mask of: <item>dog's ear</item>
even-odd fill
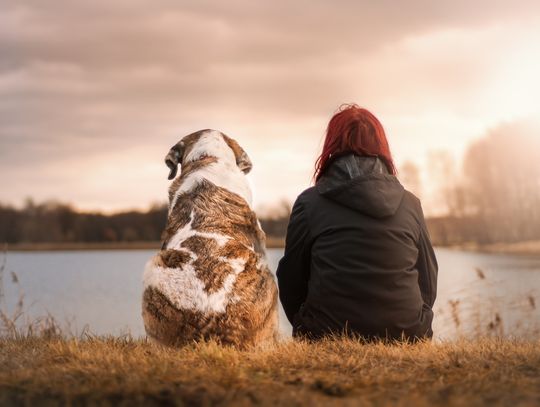
[[[165,158],[165,162],[170,171],[168,178],[170,181],[176,176],[179,163],[182,164],[182,159],[184,152],[184,142],[180,140],[180,142],[173,146],[169,151]]]
[[[236,159],[236,163],[239,168],[246,174],[250,172],[252,168],[252,163],[248,155],[238,143],[233,139],[223,134],[223,138],[234,153]]]

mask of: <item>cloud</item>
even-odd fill
[[[308,180],[326,122],[339,103],[355,100],[374,108],[393,135],[397,158],[413,155],[412,144],[425,148],[452,147],[442,138],[459,131],[460,147],[490,124],[510,110],[510,116],[520,113],[506,86],[496,87],[521,68],[509,65],[504,53],[540,36],[536,28],[540,14],[539,2],[457,2],[412,1],[398,5],[393,1],[300,1],[290,2],[125,0],[112,2],[26,1],[6,0],[0,8],[0,181],[17,185],[0,193],[0,200],[19,201],[25,196],[68,198],[83,206],[141,205],[164,196],[165,183],[149,177],[158,175],[153,163],[161,161],[162,152],[183,135],[200,128],[216,127],[239,139],[256,159],[254,179],[262,201],[293,196]],[[143,179],[142,193],[101,189],[96,179],[86,177],[91,171],[118,185],[133,185],[125,171],[108,171],[128,156],[133,156],[132,173]],[[533,70],[512,85],[523,99]],[[446,120],[437,145],[425,138]],[[485,98],[493,100],[495,91],[514,103],[493,104]],[[276,168],[289,172],[286,187]],[[294,159],[284,151],[295,151]],[[540,59],[532,59],[534,68]],[[528,59],[524,50],[519,56]]]

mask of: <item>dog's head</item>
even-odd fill
[[[196,132],[184,137],[184,138],[171,148],[165,158],[165,163],[169,167],[170,171],[168,178],[170,180],[174,178],[177,173],[178,165],[184,165],[201,159],[207,157],[213,157],[220,161],[222,160],[235,162],[239,169],[247,174],[252,169],[252,164],[247,154],[235,140],[218,131],[208,129]]]

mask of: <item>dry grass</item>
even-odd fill
[[[343,339],[313,344],[289,341],[265,350],[241,352],[212,343],[195,344],[181,349],[166,348],[143,341],[127,338],[48,339],[28,338],[0,339],[0,405],[18,404],[31,405],[39,404],[162,405],[326,405],[449,405],[540,405],[540,342],[524,342],[490,339],[442,344],[425,343],[388,345],[363,343],[353,340]]]

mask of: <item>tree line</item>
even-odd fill
[[[430,161],[430,171],[438,177],[439,189],[436,194],[445,210],[443,215],[426,219],[434,244],[445,245],[473,242],[482,244],[540,239],[540,134],[533,128],[522,124],[501,126],[491,131],[468,147],[461,168],[457,168],[446,153],[435,154]],[[159,241],[167,218],[167,204],[156,204],[146,211],[127,211],[110,215],[79,212],[67,204],[55,202],[35,203],[29,199],[21,209],[0,204],[0,243],[42,243]],[[282,239],[285,235],[291,207],[286,201],[260,219],[267,236]],[[402,183],[421,196],[421,185],[418,168],[412,163],[405,163],[399,172]]]
[[[445,208],[445,214],[428,220],[428,227],[435,243],[444,245],[471,242],[482,244],[515,242],[540,239],[540,132],[537,125],[524,122],[502,125],[490,131],[483,137],[472,143],[466,150],[461,168],[457,167],[443,153],[435,159],[430,167],[433,171],[438,171],[440,180],[438,195]]]
[[[0,241],[7,243],[56,243],[81,242],[158,241],[165,224],[167,213],[166,205],[154,205],[147,211],[129,211],[108,215],[96,212],[92,213],[79,212],[68,204],[51,201],[37,204],[31,200],[27,200],[26,204],[20,209],[0,204]]]
[[[108,242],[128,242],[159,241],[167,220],[167,204],[156,204],[146,211],[127,211],[109,215],[97,212],[91,213],[79,212],[68,204],[52,201],[36,203],[29,199],[22,208],[16,208],[11,206],[0,204],[0,243],[14,244],[19,243],[66,243],[81,242],[85,243]],[[282,205],[279,209],[268,216],[259,220],[263,228],[269,236],[280,238],[285,235],[290,208]]]

